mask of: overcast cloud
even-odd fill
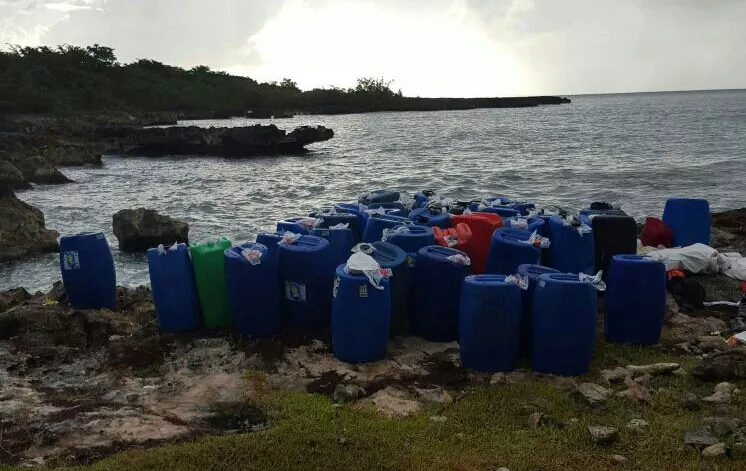
[[[0,0],[0,42],[26,45],[87,44],[98,43],[114,47],[121,61],[149,58],[186,67],[202,64],[264,80],[288,77],[296,79],[303,88],[330,85],[349,86],[361,75],[382,75],[395,80],[407,95],[494,95],[619,92],[656,90],[746,87],[746,0],[338,0]]]

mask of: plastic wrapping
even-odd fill
[[[537,231],[534,231],[529,238],[529,239],[524,242],[535,247],[544,248],[548,248],[552,245],[548,238],[540,236]]]
[[[515,284],[519,286],[522,290],[527,291],[530,285],[530,281],[528,276],[521,276],[519,273],[514,275],[510,275],[505,278],[506,282]]]
[[[394,228],[386,228],[383,230],[382,241],[387,242],[393,237],[397,235],[404,234],[410,234],[410,229],[406,226],[398,226]]]
[[[278,245],[290,245],[294,244],[297,240],[301,238],[302,234],[293,233],[289,231],[287,231],[282,235],[282,239],[278,243]]]
[[[449,256],[446,259],[457,265],[469,266],[471,265],[471,261],[469,257],[465,255],[457,254]]]
[[[595,275],[590,275],[583,273],[578,274],[579,281],[586,282],[590,284],[598,291],[606,291],[606,285],[602,278],[604,272],[600,271]]]
[[[382,269],[375,259],[362,251],[354,252],[348,260],[345,266],[344,270],[346,274],[364,274],[374,288],[380,290],[385,289],[381,284],[381,280],[392,276],[391,270],[387,269]]]
[[[165,248],[163,244],[159,244],[157,248],[158,254],[162,256],[162,255],[166,255],[169,251],[176,251],[178,247],[178,242],[175,242],[175,243],[171,245],[167,248]]]
[[[252,249],[243,249],[241,252],[241,256],[249,262],[253,266],[261,265],[261,261],[263,254],[260,250]]]

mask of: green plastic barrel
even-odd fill
[[[232,322],[232,317],[227,295],[224,270],[224,251],[231,247],[231,242],[224,238],[216,242],[190,246],[190,252],[193,264],[196,282],[204,323],[209,328],[217,328],[229,326]]]

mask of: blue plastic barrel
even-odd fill
[[[373,210],[380,208],[384,208],[386,210],[395,211],[400,212],[406,210],[406,206],[402,203],[398,201],[393,202],[381,203],[373,203],[368,205],[368,209]]]
[[[527,230],[510,228],[498,228],[493,234],[486,264],[486,273],[507,275],[515,274],[519,266],[523,264],[539,264],[541,256],[541,249],[525,242],[531,237],[532,233]]]
[[[232,312],[236,331],[243,335],[259,338],[269,337],[280,332],[282,325],[282,319],[280,302],[281,298],[277,277],[278,259],[279,251],[277,247],[271,248],[259,243],[249,243],[225,250],[225,272],[226,286],[229,304]],[[253,250],[259,253],[259,264],[252,264],[241,254],[245,250]]]
[[[596,331],[596,308],[597,296],[595,288],[589,283],[578,281],[578,275],[570,274],[545,274],[540,276],[535,293],[533,310],[532,367],[534,371],[551,374],[573,376],[587,373],[593,355]]]
[[[506,282],[504,275],[473,275],[465,278],[461,298],[459,317],[459,338],[461,362],[464,367],[484,372],[513,371],[518,357],[522,323],[522,294],[519,285]]]
[[[289,326],[294,330],[315,330],[325,328],[328,324],[328,316],[331,300],[333,273],[329,271],[329,242],[323,238],[312,236],[302,236],[294,244],[280,244],[278,270],[278,274],[282,296],[282,309]]]
[[[520,211],[508,207],[502,206],[492,206],[479,209],[472,210],[474,211],[497,214],[503,218],[507,218],[520,216]]]
[[[381,240],[383,234],[383,230],[387,228],[392,228],[404,224],[411,224],[410,219],[395,216],[374,214],[369,217],[362,237],[362,242],[371,243],[376,242]]]
[[[398,201],[400,198],[400,193],[394,190],[386,189],[377,189],[370,192],[359,197],[358,201],[365,205],[370,205],[376,203],[389,203]]]
[[[312,219],[307,217],[296,217],[294,218],[290,218],[283,220],[277,222],[276,228],[277,232],[282,233],[289,231],[289,232],[307,235],[310,233],[311,227],[301,224],[300,221]]]
[[[433,196],[434,192],[427,190],[422,190],[424,191],[419,191],[415,193],[414,198],[414,208],[418,208],[425,207],[428,202],[430,197]]]
[[[531,357],[531,345],[533,333],[532,319],[533,313],[533,302],[536,286],[541,275],[553,273],[561,273],[556,270],[551,268],[539,265],[523,264],[518,267],[517,273],[522,277],[528,277],[528,288],[522,291],[522,306],[523,308],[520,351],[521,356]]]
[[[710,241],[710,234],[711,222],[710,209],[708,201],[704,199],[696,199],[673,198],[667,200],[665,206],[662,220],[673,231],[673,245],[676,247],[683,247],[699,243],[709,245]]]
[[[658,342],[662,328],[666,306],[666,270],[664,264],[643,256],[633,255],[615,255],[611,261],[604,300],[605,314],[605,336],[608,341],[641,345],[652,345]]]
[[[201,318],[199,308],[199,302],[192,263],[187,246],[183,244],[177,244],[175,248],[161,252],[157,248],[152,248],[147,251],[149,273],[153,302],[156,312],[159,329],[164,332],[177,332],[192,331],[200,328]]]
[[[419,250],[413,276],[412,283],[410,320],[413,333],[428,341],[445,342],[458,340],[458,315],[460,307],[461,290],[464,278],[472,273],[469,265],[460,265],[447,258],[454,255],[466,256],[463,252],[450,248],[435,246],[429,246]]]
[[[521,202],[512,203],[506,204],[504,206],[511,209],[517,210],[522,215],[528,215],[530,210],[535,209],[535,204],[531,203]]]
[[[527,226],[522,228],[532,233],[535,232],[542,234],[544,233],[544,227],[545,223],[543,219],[538,217],[522,218],[524,217],[513,217],[511,218],[504,219],[504,227],[519,228],[521,227],[515,227],[519,219],[523,219],[527,222]]]
[[[267,248],[277,247],[279,243],[282,239],[283,234],[277,233],[259,233],[256,238],[256,242],[266,246]],[[279,247],[276,249],[279,250]]]
[[[113,259],[109,245],[104,234],[88,232],[70,236],[63,236],[60,241],[60,263],[62,278],[71,304],[75,307],[85,309],[96,309],[113,308],[116,304],[116,277]]]
[[[389,237],[386,241],[403,249],[408,254],[416,254],[422,248],[431,245],[435,245],[435,241],[432,229],[429,227],[417,225],[409,225],[407,226],[397,226],[393,228],[395,230],[401,227],[405,227],[409,230],[405,232],[399,232]]]
[[[404,335],[410,332],[409,318],[410,280],[410,275],[407,263],[407,253],[399,247],[390,243],[380,241],[373,244],[375,250],[371,255],[379,264],[382,268],[392,270],[393,277],[389,280],[391,295],[391,331],[392,335]]]
[[[592,220],[597,216],[605,215],[608,216],[627,216],[626,212],[620,209],[604,209],[596,210],[588,208],[583,208],[579,213],[578,219],[583,223],[587,225],[592,227]]]
[[[345,274],[345,263],[337,266],[333,292],[331,326],[332,348],[334,356],[343,361],[353,363],[372,362],[385,359],[390,329],[391,292],[388,281],[382,278],[380,285],[383,289],[376,289],[363,274]]]
[[[328,259],[329,269],[333,272],[340,263],[345,263],[351,254],[351,250],[355,244],[355,240],[351,229],[315,229],[311,231],[311,235],[326,239],[329,243],[329,252]]]
[[[427,208],[417,208],[408,213],[408,218],[416,224],[431,227],[439,227],[443,229],[452,227],[449,213],[435,214],[431,213]]]
[[[353,214],[358,217],[360,224],[361,232],[364,231],[367,222],[368,214],[364,211],[368,208],[357,203],[341,203],[339,204],[335,204],[334,207],[335,211],[339,213],[344,213]]]
[[[546,228],[547,235],[551,242],[550,246],[546,251],[546,265],[565,273],[579,273],[594,274],[595,262],[595,246],[592,232],[580,235],[576,227],[566,225],[559,216],[552,216]]]
[[[360,220],[356,215],[349,213],[344,213],[336,212],[332,213],[316,212],[311,212],[308,217],[320,219],[323,221],[316,227],[321,228],[329,228],[341,224],[348,224],[349,228],[352,232],[354,243],[358,243],[361,241],[362,231]]]

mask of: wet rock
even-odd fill
[[[607,384],[611,385],[621,383],[631,374],[626,368],[621,367],[617,367],[612,370],[602,370],[600,374],[602,378]]]
[[[741,419],[734,417],[707,417],[703,419],[703,423],[709,426],[715,436],[721,439],[731,438],[731,436],[739,434],[743,423]]]
[[[339,403],[351,403],[356,401],[365,395],[365,390],[359,386],[352,384],[348,385],[338,384],[335,389],[333,394],[333,398],[334,402]]]
[[[645,420],[641,419],[632,419],[627,423],[626,428],[629,432],[640,435],[643,435],[647,433],[649,428],[649,424]]]
[[[573,392],[572,396],[582,401],[593,409],[600,409],[604,407],[608,398],[613,392],[599,385],[592,383],[582,383],[577,386]]]
[[[725,404],[729,403],[732,399],[734,391],[738,388],[734,385],[730,383],[724,382],[716,385],[713,395],[703,398],[702,401],[714,404]]]
[[[626,369],[635,376],[639,376],[647,374],[653,376],[667,374],[672,372],[680,368],[679,363],[656,363],[658,364],[643,365],[639,366],[633,365],[628,365]]]
[[[680,399],[680,403],[684,409],[691,411],[698,411],[701,407],[700,399],[693,393],[689,392],[685,392]]]
[[[718,443],[718,439],[713,434],[711,427],[708,426],[704,426],[693,430],[686,431],[684,437],[684,445],[693,447],[699,450],[701,450],[707,447]]]
[[[711,459],[723,457],[727,454],[727,449],[725,443],[718,443],[707,447],[702,450],[701,454],[703,458],[707,458]]]
[[[451,396],[446,390],[441,388],[425,389],[420,389],[416,388],[415,391],[420,400],[429,403],[444,404],[454,402]]]
[[[30,188],[31,186],[27,180],[25,179],[20,170],[16,168],[13,164],[4,160],[0,157],[0,188],[7,188],[11,190],[22,190]]]
[[[57,239],[59,235],[56,231],[46,229],[44,215],[40,210],[18,199],[11,192],[4,195],[0,192],[0,262],[20,259],[30,255],[53,252],[57,252],[58,248]]]
[[[618,431],[616,428],[604,426],[588,426],[587,429],[591,437],[592,443],[600,445],[608,445],[614,442],[618,437]]]
[[[698,363],[693,372],[694,376],[699,379],[705,381],[718,381],[739,380],[746,379],[746,347],[739,347],[720,353],[715,354],[709,357],[703,359]]]
[[[713,332],[723,332],[727,327],[723,320],[712,317],[694,317],[679,313],[674,315],[669,319],[662,332],[660,343],[665,346],[672,347],[678,344],[693,342],[697,338],[702,336],[709,335]]]
[[[28,300],[32,297],[30,293],[22,288],[17,288],[4,291],[0,291],[0,313],[4,312],[9,309],[23,302]]]
[[[160,214],[151,209],[140,208],[132,210],[128,209],[117,212],[113,217],[113,231],[119,242],[120,250],[126,252],[144,251],[150,248],[156,247],[161,244],[170,245],[176,242],[181,243],[188,243],[189,226],[185,223]]]

